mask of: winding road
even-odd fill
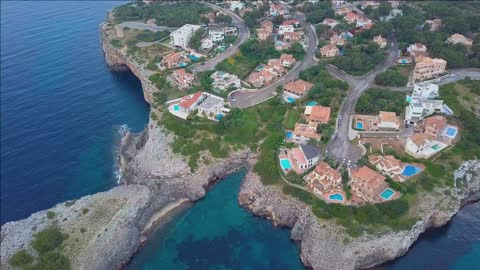
[[[374,83],[375,76],[380,73],[385,71],[394,64],[398,53],[398,43],[393,39],[389,41],[393,44],[388,51],[388,55],[384,61],[368,73],[362,76],[350,76],[343,71],[331,65],[327,65],[327,71],[334,76],[349,83],[350,89],[345,100],[343,102],[338,115],[335,135],[332,141],[327,148],[327,155],[331,158],[338,161],[347,160],[351,160],[354,164],[362,155],[361,149],[350,142],[349,134],[350,116],[354,114],[355,106],[358,99],[364,91],[371,87]]]
[[[307,44],[306,53],[303,60],[296,63],[288,73],[280,79],[265,87],[257,90],[238,90],[233,92],[230,96],[232,99],[230,103],[232,107],[243,108],[247,108],[265,101],[273,97],[277,94],[276,91],[277,86],[283,85],[297,78],[298,78],[300,72],[305,69],[316,64],[314,57],[315,51],[317,47],[317,39],[315,31],[312,25],[305,21],[305,15],[299,12],[297,12],[291,17],[299,20],[302,27],[304,28],[307,39]]]
[[[202,72],[210,70],[214,70],[216,65],[229,57],[233,56],[238,50],[240,45],[244,43],[250,36],[250,33],[248,28],[242,19],[235,13],[229,10],[215,5],[210,3],[204,2],[207,5],[216,10],[220,10],[224,13],[232,17],[232,23],[237,27],[238,31],[238,37],[233,45],[225,49],[222,53],[203,63],[199,63],[191,66],[191,70],[195,72]]]

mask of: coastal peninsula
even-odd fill
[[[152,107],[148,125],[141,134],[125,133],[122,139],[118,159],[123,183],[109,191],[62,203],[50,209],[36,213],[24,220],[6,223],[1,230],[1,267],[13,270],[11,258],[23,251],[38,259],[45,254],[35,244],[43,231],[53,228],[66,235],[52,250],[68,258],[72,269],[115,269],[124,267],[148,238],[153,228],[168,212],[203,198],[211,185],[243,166],[248,170],[237,200],[254,214],[271,220],[274,225],[291,228],[291,238],[300,244],[302,264],[313,269],[357,269],[375,266],[403,255],[419,236],[428,228],[446,225],[464,204],[480,200],[480,164],[475,155],[462,155],[466,146],[474,144],[467,128],[472,119],[463,119],[464,142],[452,141],[446,158],[438,158],[439,162],[452,157],[452,162],[444,166],[445,175],[438,177],[427,169],[423,172],[426,177],[416,176],[406,182],[393,180],[386,185],[400,195],[374,202],[366,200],[358,204],[348,198],[348,186],[334,191],[342,195],[342,205],[329,201],[305,183],[304,177],[313,171],[314,165],[305,170],[295,164],[290,164],[296,170],[295,174],[283,166],[279,149],[284,149],[293,163],[294,149],[305,150],[294,141],[285,142],[285,129],[293,129],[300,124],[308,126],[313,118],[301,119],[305,101],[295,85],[309,86],[312,93],[319,91],[317,96],[304,94],[321,104],[329,106],[332,117],[315,129],[315,147],[322,151],[321,160],[336,166],[340,174],[352,172],[365,154],[376,154],[373,144],[360,143],[365,137],[360,136],[350,141],[349,136],[358,98],[365,93],[370,95],[375,75],[381,74],[393,65],[398,46],[396,41],[385,51],[379,49],[379,62],[371,63],[374,71],[349,75],[337,68],[342,66],[341,60],[332,63],[338,66],[321,65],[321,50],[317,50],[317,33],[308,21],[307,9],[292,14],[293,33],[304,32],[302,52],[292,49],[279,52],[256,39],[269,32],[270,22],[257,25],[256,21],[265,21],[261,12],[285,12],[294,8],[273,3],[264,7],[222,7],[195,3],[196,18],[212,22],[227,21],[225,28],[237,26],[238,37],[224,37],[232,50],[221,50],[204,55],[187,54],[185,49],[161,44],[168,36],[158,34],[150,42],[150,36],[179,26],[159,26],[161,16],[150,22],[118,21],[123,9],[136,8],[128,5],[108,14],[108,20],[101,27],[101,39],[107,65],[114,71],[132,72],[141,82],[145,99]],[[213,71],[227,71],[241,79],[240,87],[234,89],[229,86],[220,91],[211,86]],[[184,115],[176,109],[194,103],[184,102],[196,95],[203,98],[198,106]],[[434,161],[424,163],[419,159],[405,161],[403,153],[394,156],[404,163],[438,167]],[[270,83],[258,84],[258,76],[270,76],[262,71],[278,72],[279,77],[272,76]],[[215,109],[200,106],[204,101],[222,99],[222,105]],[[361,219],[359,213],[372,213],[383,221],[375,222]],[[324,97],[329,90],[319,90],[319,78],[329,86],[331,96],[326,103]],[[407,202],[409,207],[401,211],[393,206],[396,199]],[[265,59],[253,60],[247,53],[265,52]],[[341,162],[345,152],[352,162]],[[197,28],[190,38],[202,35]],[[303,81],[287,87],[292,80]],[[251,8],[241,17],[241,9]],[[185,99],[181,91],[190,91]],[[392,211],[391,215],[385,214],[384,209]],[[188,73],[195,74],[190,82]],[[236,64],[244,67],[235,71]],[[298,101],[289,102],[295,95]],[[421,184],[429,180],[435,184]],[[136,40],[141,33],[143,41]],[[459,108],[451,103],[453,111]],[[292,41],[291,48],[298,47]],[[280,20],[275,25],[284,25]],[[255,39],[250,36],[255,31]]]

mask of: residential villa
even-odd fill
[[[403,14],[402,10],[395,8],[394,8],[390,11],[389,15],[385,16],[381,16],[380,19],[381,22],[388,22],[392,20],[393,19],[398,16],[402,16]]]
[[[367,7],[372,7],[374,9],[378,8],[380,6],[380,2],[376,1],[363,1],[361,5],[361,8],[364,9]]]
[[[397,113],[393,112],[380,111],[379,114],[379,120],[378,128],[382,130],[399,130],[400,128],[401,122],[399,118],[396,114]]]
[[[257,29],[257,36],[259,40],[266,40],[270,37],[273,32],[273,24],[271,21],[265,20],[260,23],[260,27],[261,28]]]
[[[280,57],[280,59],[282,66],[286,67],[290,67],[293,66],[296,60],[293,56],[294,55],[288,54],[282,54]]]
[[[435,139],[440,135],[442,130],[444,129],[447,124],[447,119],[443,116],[439,115],[435,115],[424,119],[423,124],[424,122],[424,134],[425,134],[431,139]]]
[[[381,173],[389,177],[394,180],[402,182],[405,180],[402,174],[404,168],[404,164],[400,160],[396,159],[393,155],[388,155],[384,156],[380,155],[368,155],[368,161]]]
[[[380,174],[366,166],[364,166],[358,169],[350,169],[349,172],[351,178],[350,183],[351,190],[354,195],[362,199],[366,202],[371,203],[376,203],[391,199],[393,195],[387,198],[381,196],[389,187],[386,181],[386,177]]]
[[[446,72],[447,61],[443,60],[444,59],[434,58],[434,59],[427,57],[425,57],[421,59],[421,61],[416,63],[413,76],[413,80],[416,81],[422,81],[424,80],[433,78],[438,76]]]
[[[193,112],[198,109],[197,115],[205,117],[209,119],[215,120],[218,116],[228,112],[228,109],[224,108],[224,103],[223,98],[221,98],[205,92],[198,92],[176,99],[167,102],[169,112],[174,115],[180,118],[185,119]]]
[[[201,49],[204,50],[209,50],[213,48],[215,44],[214,43],[210,38],[203,38],[201,41]]]
[[[409,102],[409,104],[406,108],[405,118],[405,122],[413,124],[425,118],[426,117],[435,113],[442,113],[444,108],[444,104],[443,100],[418,99],[414,99]]]
[[[379,45],[379,47],[383,49],[384,48],[386,47],[387,43],[387,39],[382,37],[383,36],[379,35],[373,38],[373,42]]]
[[[426,20],[425,23],[430,25],[430,31],[438,31],[442,26],[442,20],[440,19],[434,19],[432,20]]]
[[[245,81],[255,87],[261,87],[265,85],[268,85],[274,80],[275,76],[267,70],[265,69],[264,69],[260,71],[255,71],[250,74]]]
[[[393,112],[380,111],[378,115],[359,115],[357,114],[353,115],[353,120],[354,126],[357,130],[370,132],[375,131],[391,131],[396,130],[394,131],[400,130],[401,126],[401,122],[398,116]]]
[[[186,70],[184,69],[178,69],[174,70],[171,77],[174,82],[181,88],[184,89],[189,87],[192,86],[194,79],[194,75],[190,73],[186,72]]]
[[[471,47],[473,43],[473,40],[466,37],[460,34],[456,33],[455,33],[448,38],[446,42],[450,44],[462,44],[467,47]]]
[[[417,133],[412,135],[412,136],[407,138],[404,149],[406,153],[407,153],[417,158],[429,158],[423,155],[424,149],[428,149],[428,147],[431,143],[431,139],[430,141],[429,136],[423,133]],[[434,153],[436,152],[432,152],[432,156]]]
[[[350,24],[351,24],[355,23],[356,27],[360,27],[363,28],[368,29],[371,27],[372,21],[362,15],[356,13],[350,12],[344,16],[344,19]]]
[[[439,97],[439,86],[435,84],[431,83],[418,83],[414,84],[414,90],[411,96],[412,99],[434,99]]]
[[[270,4],[269,15],[271,16],[284,15],[282,16],[289,15],[289,10],[287,5],[283,4],[276,4],[272,2]]]
[[[295,99],[301,98],[301,97],[305,96],[308,92],[313,86],[313,84],[303,80],[299,79],[298,80],[290,82],[285,85],[283,89],[284,91],[284,96],[288,98],[289,97]]]
[[[308,188],[319,194],[330,192],[336,190],[342,190],[342,175],[336,170],[331,167],[328,163],[321,161],[317,165],[314,170],[305,176],[303,177],[306,182]]]
[[[188,48],[190,40],[194,33],[202,27],[198,25],[187,24],[174,31],[170,34],[171,45],[183,48],[184,49]]]
[[[342,37],[336,34],[335,34],[331,36],[330,40],[330,44],[338,46],[344,46],[346,42],[346,40]]]
[[[216,71],[210,76],[213,80],[212,86],[215,91],[224,91],[232,88],[237,89],[241,87],[241,80],[235,75],[231,74],[221,71]]]
[[[327,44],[320,48],[320,52],[321,56],[326,58],[338,56],[340,52],[338,48],[335,46],[331,44]]]
[[[311,168],[317,164],[319,160],[320,154],[320,150],[314,146],[309,144],[301,145],[300,146],[289,149],[288,157],[293,163],[292,165],[297,173],[301,173]]]
[[[343,6],[345,7],[341,7],[337,9],[335,9],[335,16],[343,16],[351,12],[352,12],[353,8],[354,7],[348,6]]]
[[[279,59],[269,59],[266,68],[267,72],[268,71],[272,74],[277,78],[279,78],[285,74],[286,74],[287,70],[282,63],[283,62]]]
[[[285,21],[283,24],[279,26],[278,33],[280,35],[282,35],[286,33],[290,33],[295,31],[295,28],[293,24],[285,24]]]
[[[245,6],[245,4],[241,1],[228,1],[230,2],[229,5],[229,9],[234,12],[242,10]]]
[[[350,12],[348,13],[344,16],[344,19],[350,24],[352,24],[356,22],[356,21],[361,19],[362,17],[362,16],[356,13]]]
[[[330,107],[326,107],[318,105],[313,105],[315,106],[306,106],[304,113],[304,114],[306,118],[309,123],[309,125],[316,128],[319,124],[325,124],[329,122],[330,121],[331,109]]]
[[[316,128],[306,124],[296,123],[295,126],[293,133],[297,137],[309,139],[315,139],[319,140],[321,137],[321,135],[317,133],[317,132]]]
[[[413,57],[417,56],[418,55],[426,56],[427,51],[427,47],[423,44],[419,43],[414,43],[416,44],[410,44],[407,48],[407,52]]]
[[[303,40],[304,36],[304,35],[303,31],[299,31],[295,32],[287,32],[283,34],[283,40],[286,42],[300,42]]]
[[[291,20],[286,20],[281,24],[284,25],[292,25],[296,28],[300,26],[300,21],[296,19],[289,19]]]
[[[327,25],[331,28],[333,28],[340,23],[337,20],[329,18],[325,18],[322,23],[323,24]]]
[[[208,36],[215,44],[224,40],[225,34],[224,29],[221,27],[210,27],[208,31]]]
[[[185,55],[183,52],[173,52],[163,57],[161,63],[165,68],[170,69],[179,67],[186,66],[189,59]]]

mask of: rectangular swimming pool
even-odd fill
[[[179,105],[174,105],[173,108],[174,111],[179,111],[180,108]]]
[[[361,122],[357,122],[356,124],[356,128],[359,129],[363,129],[363,123]]]
[[[291,164],[289,159],[281,159],[280,162],[281,165],[284,170],[286,171],[292,168]]]
[[[286,138],[288,139],[292,138],[293,133],[291,131],[287,131],[286,134]]]
[[[434,144],[436,145],[431,146],[432,149],[436,151],[440,150],[441,148],[442,147],[438,144]]]
[[[384,190],[380,195],[384,200],[389,200],[395,193],[396,192],[389,188],[388,188]]]

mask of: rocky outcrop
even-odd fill
[[[146,102],[152,105],[153,99],[153,93],[157,91],[157,89],[153,83],[147,78],[153,73],[149,71],[132,59],[129,58],[125,50],[121,49],[118,49],[111,45],[110,40],[115,37],[109,36],[114,34],[113,26],[110,23],[106,22],[101,25],[101,35],[102,47],[105,54],[105,59],[107,64],[112,70],[117,71],[130,71],[140,80]]]
[[[420,219],[410,230],[395,232],[388,231],[365,235],[351,240],[341,226],[332,221],[318,219],[311,211],[309,206],[298,200],[285,195],[278,188],[270,186],[264,186],[256,174],[249,172],[243,182],[239,196],[239,202],[255,214],[271,220],[275,225],[284,226],[291,228],[291,238],[299,242],[301,249],[301,259],[305,266],[315,269],[355,269],[371,267],[402,256],[417,239],[419,235],[429,228],[445,225],[459,210],[466,202],[480,200],[480,161],[467,161],[455,172],[455,176],[458,188],[452,189],[448,192],[441,190],[420,196],[414,210]]]

